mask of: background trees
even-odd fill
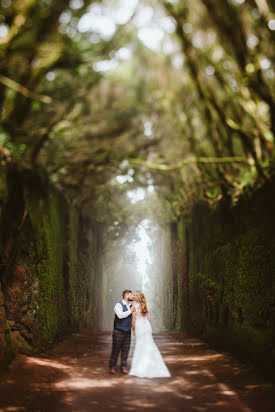
[[[154,176],[154,182],[173,205],[176,213],[202,196],[212,202],[220,198],[229,199],[237,197],[247,185],[269,178],[275,128],[274,109],[274,59],[272,46],[274,38],[274,11],[270,2],[231,0],[220,2],[216,0],[175,1],[127,1],[119,0],[95,2],[81,0],[61,1],[20,1],[1,0],[0,48],[1,164],[4,169],[9,162],[17,162],[25,167],[38,167],[46,169],[52,180],[69,196],[80,202],[90,196],[91,187],[100,192],[104,183],[118,173],[127,173],[130,166],[140,170],[140,165],[146,166]],[[129,161],[129,167],[120,167],[124,159]],[[137,173],[136,184],[142,183]]]

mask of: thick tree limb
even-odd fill
[[[182,161],[175,165],[167,165],[163,164],[151,163],[145,161],[141,159],[129,159],[129,162],[133,164],[138,165],[146,166],[147,168],[166,171],[170,171],[182,168],[186,165],[197,163],[224,163],[242,163],[252,165],[254,162],[247,158],[238,156],[232,157],[200,157],[187,159]]]

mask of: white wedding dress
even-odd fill
[[[133,356],[131,368],[128,374],[139,377],[153,378],[162,377],[169,377],[171,376],[168,369],[165,364],[161,355],[153,339],[152,332],[152,328],[150,323],[148,319],[147,320],[147,315],[143,316],[140,311],[139,305],[136,306],[136,314],[135,331],[136,341]]]

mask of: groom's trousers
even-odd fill
[[[115,328],[113,332],[113,340],[112,351],[109,364],[110,368],[112,368],[116,366],[119,354],[121,351],[121,367],[125,367],[127,366],[127,362],[131,341],[131,331],[127,332],[124,331],[120,329]]]

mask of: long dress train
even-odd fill
[[[157,346],[156,345],[153,339],[152,332],[152,328],[147,316],[143,316],[140,311],[139,305],[137,305],[136,315],[135,330],[136,341],[135,346],[132,362],[131,368],[128,374],[140,377],[154,378],[161,377],[169,377],[171,376],[168,369],[165,364]]]

